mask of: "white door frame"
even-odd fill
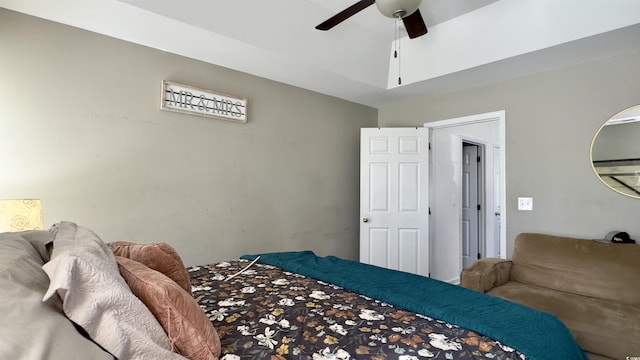
[[[507,222],[506,215],[506,155],[506,135],[505,126],[506,120],[505,110],[493,112],[473,115],[439,121],[423,123],[425,127],[429,128],[431,132],[436,129],[451,127],[456,127],[491,121],[497,121],[499,129],[500,161],[500,177],[501,183],[500,206],[502,210],[501,216],[500,239],[500,257],[506,258],[506,226]]]

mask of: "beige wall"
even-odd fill
[[[175,246],[190,264],[226,259],[248,252],[312,249],[322,255],[331,254],[356,259],[358,252],[358,146],[360,126],[420,126],[425,122],[506,109],[507,123],[507,222],[509,255],[517,232],[529,231],[598,238],[610,230],[625,230],[640,239],[640,201],[614,193],[598,181],[590,168],[588,150],[593,135],[605,119],[624,108],[640,102],[640,53],[636,52],[439,97],[424,97],[377,110],[230,70],[0,9],[0,198],[41,197],[46,225],[66,219],[91,227],[106,240],[165,241]],[[160,83],[164,79],[249,98],[249,121],[246,125],[159,111]],[[534,212],[517,212],[517,196],[534,197]]]
[[[312,92],[28,16],[0,9],[0,198],[41,197],[47,226],[64,219],[93,228],[105,241],[167,242],[175,246],[189,265],[232,258],[250,252],[311,249],[322,255],[332,254],[356,260],[358,252],[358,176],[359,128],[377,126],[377,110]],[[169,80],[248,98],[248,124],[240,124],[159,110],[161,80]]]
[[[640,102],[640,52],[633,52],[623,56],[613,57],[526,77],[513,79],[488,86],[438,97],[422,97],[379,110],[379,126],[419,126],[427,122],[500,110],[506,110],[506,142],[507,244],[508,256],[513,250],[513,240],[519,232],[537,232],[593,238],[601,238],[610,230],[625,230],[640,240],[640,223],[637,219],[640,212],[640,201],[620,195],[607,188],[596,178],[590,164],[589,150],[593,135],[607,118],[619,111]],[[533,196],[534,212],[516,211],[517,196]],[[640,146],[639,141],[628,146]]]

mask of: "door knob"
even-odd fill
[[[369,219],[365,217],[365,218],[362,219],[363,222],[366,223],[370,220]]]

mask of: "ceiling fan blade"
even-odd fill
[[[352,16],[366,8],[375,3],[375,0],[362,0],[354,4],[320,24],[315,27],[316,29],[321,30],[328,30],[332,28]]]
[[[409,37],[412,39],[423,35],[428,32],[427,28],[418,8],[414,13],[403,18],[403,22]]]

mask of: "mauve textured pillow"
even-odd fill
[[[169,244],[163,243],[157,243],[143,244],[121,241],[107,243],[116,256],[124,257],[141,263],[152,269],[160,272],[176,282],[182,288],[191,293],[190,277],[178,253]]]
[[[42,268],[51,280],[47,291],[43,296],[43,302],[58,294],[62,299],[63,312],[74,322],[86,330],[93,340],[119,359],[152,360],[185,360],[182,356],[171,351],[170,341],[159,322],[141,300],[135,296],[119,273],[115,257],[107,245],[94,233],[88,229],[69,222],[62,222],[54,228],[55,236],[51,258]]]
[[[122,257],[116,256],[120,273],[136,296],[141,299],[154,315],[168,334],[170,340],[179,353],[193,360],[213,360],[219,357],[221,349],[220,341],[217,332],[204,312],[192,296],[165,275],[142,264],[133,260]]]

